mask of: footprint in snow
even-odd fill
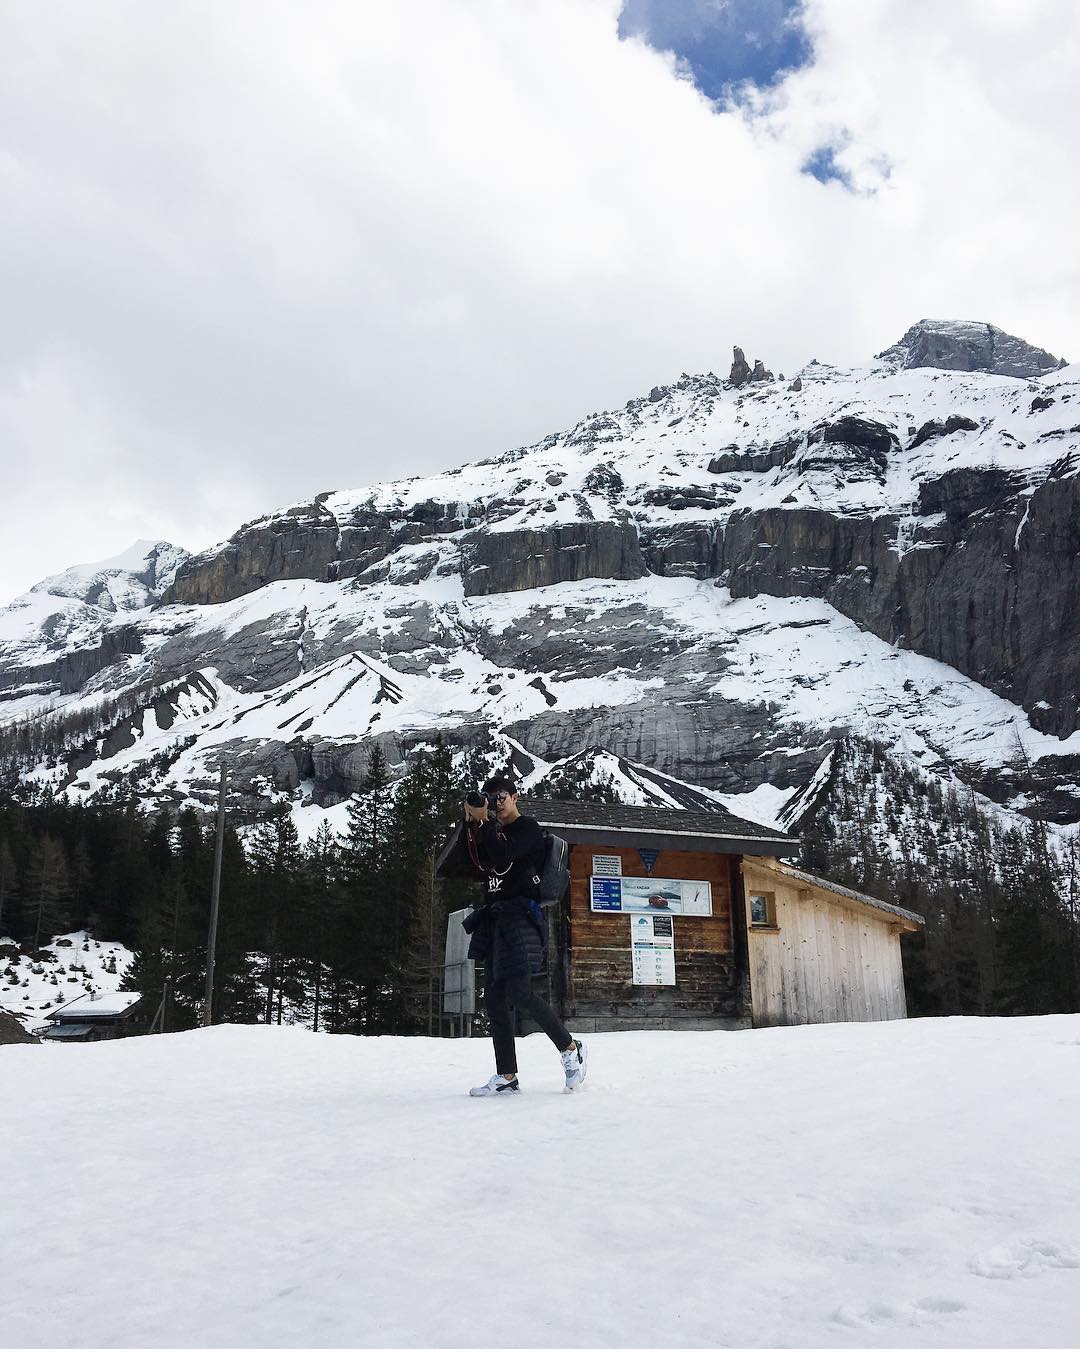
[[[971,1263],[971,1271],[981,1277],[993,1279],[1033,1278],[1051,1269],[1080,1269],[1080,1249],[1045,1239],[1025,1238],[1011,1242],[1001,1243],[980,1254]]]
[[[966,1304],[960,1300],[940,1297],[924,1297],[909,1303],[895,1305],[879,1303],[861,1309],[843,1303],[833,1314],[833,1320],[841,1325],[862,1329],[878,1326],[897,1325],[920,1326],[933,1323],[943,1317],[966,1310]]]

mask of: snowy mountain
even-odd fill
[[[1080,820],[1080,370],[985,324],[921,322],[878,359],[847,369],[812,361],[789,380],[737,355],[728,375],[688,375],[527,447],[430,477],[327,493],[245,525],[224,543],[194,557],[163,552],[64,573],[0,613],[0,746],[17,771],[83,793],[129,781],[148,799],[208,801],[222,759],[236,804],[291,797],[300,816],[319,817],[357,787],[376,739],[392,764],[439,732],[454,746],[507,758],[532,786],[578,755],[606,756],[622,775],[663,774],[747,813],[776,809],[810,781],[837,736],[865,734],[933,772],[962,767],[981,793],[1018,810],[1030,805],[1033,779],[1044,807],[1059,822]]]
[[[39,582],[31,588],[31,593],[75,599],[106,612],[115,612],[141,609],[160,597],[175,578],[177,571],[190,556],[187,551],[164,541],[137,540],[132,546],[117,556],[98,563],[71,567],[59,574]]]

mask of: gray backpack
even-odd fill
[[[569,879],[568,845],[562,837],[544,831],[544,858],[539,879],[539,905],[543,908],[559,903],[565,894]]]

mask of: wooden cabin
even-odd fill
[[[783,860],[799,852],[797,838],[727,813],[575,802],[522,800],[518,808],[569,843],[570,881],[563,904],[546,909],[548,932],[546,968],[535,980],[537,988],[575,1031],[662,1029],[729,1029],[820,1022],[895,1019],[907,1015],[899,938],[924,926],[921,916],[799,870]],[[440,874],[462,874],[454,852],[455,833],[439,858]]]
[[[147,1005],[137,991],[124,993],[84,994],[46,1016],[51,1025],[42,1035],[41,1039],[73,1042],[89,1042],[146,1033],[148,1026]]]

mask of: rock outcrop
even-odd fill
[[[646,574],[636,527],[629,519],[618,521],[581,521],[538,530],[478,531],[462,543],[462,568],[466,596],[475,596],[522,590],[589,578],[633,580]]]
[[[904,368],[928,367],[957,371],[980,371],[1023,378],[1033,377],[1065,365],[1064,360],[1009,334],[989,323],[968,321],[924,319],[913,325],[895,345],[879,353],[879,357]]]
[[[142,633],[137,627],[124,625],[108,629],[97,644],[58,655],[54,660],[30,666],[13,665],[0,670],[0,690],[32,687],[41,692],[72,694],[81,691],[94,676],[118,663],[126,656],[137,655],[143,651]]]
[[[779,509],[735,515],[721,532],[700,525],[697,545],[684,532],[678,557],[705,562],[728,578],[733,595],[810,595],[820,597],[878,636],[947,663],[1025,708],[1038,729],[1063,738],[1080,728],[1080,584],[1080,463],[1064,459],[1042,484],[1030,490],[1022,476],[995,469],[954,470],[922,486],[917,516],[841,516],[813,509]]]
[[[5,1045],[31,1043],[36,1043],[35,1037],[26,1032],[19,1021],[15,1017],[0,1008],[0,1046]]]
[[[943,421],[937,419],[933,419],[925,423],[919,428],[911,442],[909,448],[917,448],[930,440],[954,434],[959,431],[972,431],[977,430],[977,423],[971,419],[961,415],[954,414]]]
[[[747,362],[742,348],[735,346],[732,365],[729,376],[729,382],[736,387],[740,387],[750,379],[752,373],[751,368]]]
[[[755,705],[707,704],[674,686],[665,704],[645,703],[610,709],[600,707],[564,712],[552,709],[525,722],[508,726],[508,734],[529,752],[550,762],[594,747],[719,791],[742,792],[770,782],[778,786],[796,786],[807,780],[823,755],[815,736],[809,736],[806,754],[769,753],[776,734],[767,709]]]
[[[220,551],[194,556],[180,569],[172,586],[163,597],[163,603],[213,604],[232,599],[277,580],[300,579],[326,580],[339,555],[339,527],[336,518],[317,500],[309,506],[297,506],[284,513],[243,526]]]

